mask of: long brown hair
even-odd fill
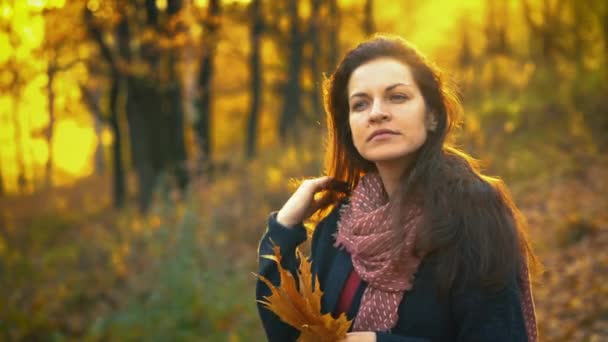
[[[397,242],[403,234],[399,207],[415,199],[422,205],[425,224],[418,230],[417,253],[433,259],[436,265],[439,288],[443,293],[458,284],[469,285],[474,284],[501,289],[518,271],[526,258],[535,271],[538,264],[525,233],[525,224],[504,183],[498,179],[482,175],[475,160],[453,146],[453,134],[460,121],[462,107],[455,92],[446,83],[439,69],[408,42],[398,37],[386,36],[377,36],[361,43],[345,55],[332,75],[325,82],[324,95],[328,131],[325,161],[326,173],[337,182],[345,185],[346,192],[330,191],[325,195],[329,203],[335,204],[355,187],[365,173],[375,170],[375,164],[363,158],[353,144],[349,124],[349,109],[347,99],[347,86],[352,72],[362,64],[381,57],[393,58],[409,66],[414,79],[424,98],[427,110],[434,115],[437,122],[436,129],[428,134],[426,141],[416,153],[414,160],[404,174],[398,190],[391,200],[394,210],[394,234]]]

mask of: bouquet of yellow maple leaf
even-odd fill
[[[310,262],[297,251],[297,255],[300,260],[300,264],[298,272],[299,278],[299,292],[295,279],[292,274],[281,266],[280,248],[276,244],[273,248],[274,255],[264,255],[263,257],[274,261],[277,265],[280,276],[280,286],[276,287],[265,277],[258,275],[259,279],[271,289],[271,295],[259,301],[267,308],[273,312],[283,321],[297,329],[301,332],[298,342],[326,341],[336,341],[345,338],[352,322],[346,318],[346,314],[342,313],[338,318],[334,318],[331,313],[321,314],[321,298],[323,294],[319,286],[318,276],[315,276],[314,286]]]

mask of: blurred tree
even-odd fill
[[[606,148],[605,130],[608,129],[608,120],[605,115],[598,115],[598,113],[605,113],[607,109],[602,93],[606,91],[606,82],[608,75],[606,64],[599,63],[588,69],[588,61],[597,60],[607,61],[606,54],[598,48],[596,42],[605,38],[605,19],[608,6],[605,1],[600,2],[589,0],[545,0],[540,3],[540,8],[535,8],[529,0],[522,0],[523,17],[528,27],[531,59],[536,67],[533,80],[535,87],[551,89],[544,94],[547,109],[539,113],[539,117],[550,117],[553,122],[561,122],[565,125],[576,121],[579,112],[583,114],[597,146],[601,149]],[[552,87],[558,83],[563,92],[557,91]],[[603,68],[605,77],[602,82],[600,74]],[[535,16],[535,12],[541,15]]]
[[[487,0],[487,11],[485,29],[486,44],[485,49],[485,54],[488,56],[504,55],[505,56],[510,54],[511,49],[508,43],[508,35],[507,29],[509,26],[509,8],[507,2],[492,0]]]
[[[146,212],[159,179],[162,173],[172,174],[180,188],[184,189],[188,181],[185,169],[187,158],[185,148],[181,84],[178,69],[178,51],[181,47],[179,36],[183,28],[178,15],[183,7],[182,1],[175,0],[167,2],[166,15],[160,13],[156,1],[147,0],[143,3],[119,1],[106,9],[115,17],[95,19],[96,14],[90,9],[85,9],[85,17],[89,27],[89,31],[111,69],[110,101],[111,125],[116,137],[120,136],[119,121],[120,92],[122,87],[128,127],[132,162],[137,175],[139,193],[138,200],[140,210]],[[121,173],[120,159],[121,139],[115,139],[115,174]],[[115,43],[113,47],[106,41],[103,29],[115,30]],[[116,181],[115,186],[116,194],[124,194],[124,181]]]
[[[13,143],[15,154],[17,178],[17,187],[19,192],[23,194],[27,191],[28,185],[28,178],[26,173],[24,140],[22,136],[23,128],[22,118],[19,117],[21,103],[23,90],[31,78],[33,78],[34,67],[29,63],[32,61],[27,59],[28,56],[18,56],[15,52],[22,43],[20,35],[15,30],[17,26],[9,19],[2,18],[0,22],[0,28],[9,38],[9,43],[11,47],[11,53],[6,61],[0,67],[4,75],[0,89],[2,93],[11,95],[11,107],[9,112],[11,112],[13,131]],[[11,2],[10,6],[15,6]]]
[[[460,85],[464,95],[462,100],[466,101],[470,97],[476,97],[478,93],[478,82],[476,82],[476,77],[478,74],[479,63],[476,62],[476,57],[473,51],[473,45],[471,41],[471,24],[468,16],[463,16],[459,22],[459,27],[460,41],[458,49],[458,58],[456,64],[458,68],[458,72],[461,74]]]
[[[471,42],[470,35],[469,21],[464,18],[460,22],[461,39],[460,42],[458,61],[458,67],[461,69],[465,69],[470,67],[474,63],[474,59]]]
[[[556,64],[556,57],[561,52],[565,52],[565,48],[560,40],[560,36],[565,33],[560,19],[564,11],[565,0],[558,0],[554,1],[548,0],[543,0],[540,11],[541,15],[541,20],[535,20],[533,14],[533,9],[530,4],[530,0],[522,0],[522,5],[523,15],[529,31],[530,37],[529,41],[530,43],[529,48],[532,59],[537,65],[543,65],[551,70],[555,70]]]
[[[508,17],[509,19],[509,8],[505,2],[493,0],[487,0],[487,5],[485,29],[485,46],[481,62],[485,63],[489,63],[490,71],[490,80],[489,89],[494,92],[505,83],[501,76],[501,71],[496,57],[507,57],[510,53],[510,48],[508,45],[507,29],[509,26]]]
[[[326,71],[329,73],[333,72],[334,68],[336,67],[339,60],[340,50],[340,42],[339,37],[340,25],[341,19],[340,12],[337,0],[329,0],[328,2],[329,14],[328,12],[329,26],[327,31],[328,33],[328,40],[327,45],[329,49],[327,56]]]
[[[25,162],[24,158],[25,152],[23,144],[22,131],[22,127],[19,116],[19,108],[21,97],[17,94],[13,94],[13,119],[14,139],[15,153],[17,164],[17,183],[19,191],[23,194],[26,193],[28,181],[26,174],[25,167]]]
[[[608,2],[604,1],[582,0],[583,1],[569,0],[567,6],[571,13],[572,19],[566,21],[567,31],[571,37],[571,44],[568,48],[570,59],[574,65],[575,74],[571,91],[572,103],[575,108],[582,112],[593,139],[598,148],[601,152],[608,150],[608,137],[605,132],[608,131],[608,105],[603,94],[608,93]],[[601,62],[594,66],[589,60],[597,60]],[[597,46],[599,41],[603,41],[603,48]]]
[[[247,122],[246,143],[245,150],[247,159],[251,159],[256,156],[257,144],[257,130],[259,114],[262,104],[262,86],[261,63],[261,41],[264,25],[262,13],[261,0],[252,0],[249,5],[250,17],[250,26],[249,30],[250,44],[249,69],[250,71],[250,95],[249,114]]]
[[[212,141],[211,137],[212,115],[212,80],[214,75],[214,71],[216,48],[219,38],[219,31],[221,19],[221,7],[220,0],[209,0],[207,7],[207,14],[202,20],[202,25],[204,29],[202,48],[202,59],[199,69],[197,94],[195,103],[198,111],[198,115],[195,126],[202,159],[199,163],[202,168],[211,170],[212,162]]]
[[[336,0],[325,2],[317,0],[309,0],[307,16],[300,14],[300,6],[305,6],[296,1],[284,0],[265,11],[264,28],[280,55],[279,60],[286,62],[277,66],[284,68],[283,76],[277,81],[275,88],[282,99],[281,109],[278,119],[278,134],[280,141],[298,143],[299,125],[306,121],[318,122],[320,113],[324,113],[321,96],[321,86],[323,82],[323,74],[331,73],[337,62],[339,50],[339,12]]]
[[[590,48],[585,43],[585,33],[592,29],[593,23],[589,17],[589,13],[585,11],[588,4],[583,1],[570,0],[568,4],[567,4],[572,14],[572,21],[569,30],[572,35],[572,55],[575,66],[575,82],[585,82],[585,56],[590,54]],[[572,97],[574,105],[578,108],[585,106],[586,89],[583,87],[572,87]]]
[[[36,54],[43,56],[46,61],[46,68],[47,82],[46,86],[47,106],[49,121],[47,128],[45,130],[45,136],[48,148],[48,157],[45,166],[44,184],[46,188],[50,188],[53,184],[53,171],[54,155],[53,142],[55,126],[57,119],[57,114],[55,102],[56,96],[54,85],[58,74],[69,70],[83,61],[78,54],[78,44],[83,41],[83,36],[78,21],[72,22],[66,22],[66,20],[78,20],[71,15],[74,11],[75,5],[71,4],[60,8],[45,8],[43,11],[45,26],[44,40]]]
[[[301,30],[298,0],[287,0],[288,36],[288,68],[286,84],[283,85],[284,92],[282,109],[279,121],[279,136],[282,142],[286,142],[288,136],[293,138],[295,142],[299,141],[296,126],[298,118],[298,114],[302,112],[301,97],[302,54],[304,42],[303,34]]]
[[[365,0],[364,15],[364,20],[363,24],[364,32],[366,36],[370,36],[372,34],[376,31],[374,16],[374,4],[373,0]]]
[[[175,31],[167,25],[176,25],[172,20],[179,21],[177,14],[182,10],[182,2],[178,0],[167,1],[167,16],[161,16],[155,0],[145,0],[145,22],[141,23],[143,27],[138,27],[137,16],[132,21],[134,29],[128,21],[123,23],[119,32],[119,47],[125,58],[130,61],[132,66],[142,63],[146,72],[129,72],[127,78],[127,119],[129,123],[130,140],[133,160],[135,169],[138,174],[139,204],[141,212],[146,212],[149,207],[153,192],[158,184],[159,178],[163,173],[172,174],[182,190],[188,182],[187,175],[183,170],[186,164],[186,155],[183,131],[183,113],[180,83],[177,77],[176,64],[173,57],[179,44],[173,40]],[[140,39],[141,46],[138,55],[131,54],[131,39]],[[142,29],[143,36],[137,37],[137,29]],[[135,14],[139,7],[135,6]]]
[[[49,123],[46,131],[46,135],[48,150],[48,155],[45,167],[45,187],[50,188],[52,185],[52,175],[53,153],[53,135],[56,118],[55,117],[55,93],[53,87],[55,76],[58,70],[56,55],[55,53],[51,53],[53,56],[49,58],[47,66],[47,97],[48,105]]]
[[[187,40],[180,38],[186,35],[187,27],[180,15],[184,7],[183,0],[169,0],[167,9],[168,19],[165,29],[167,37],[172,42],[168,51],[168,57],[166,66],[168,77],[167,82],[168,86],[166,91],[167,101],[164,114],[171,125],[169,127],[167,141],[170,147],[166,153],[169,160],[169,166],[175,177],[178,186],[183,193],[189,183],[187,168],[187,156],[185,144],[184,128],[184,117],[183,96],[179,66],[181,63],[180,53],[183,48],[184,43],[180,43]]]
[[[121,56],[133,70],[127,70],[126,83],[127,90],[126,101],[126,110],[129,132],[132,160],[137,176],[139,194],[138,199],[140,211],[146,212],[150,205],[153,193],[156,188],[158,177],[163,170],[164,153],[167,142],[164,138],[166,134],[160,130],[168,130],[170,126],[163,126],[162,118],[162,94],[159,89],[161,85],[159,41],[163,38],[159,31],[159,13],[155,0],[146,0],[143,9],[136,4],[134,8],[123,2],[123,13],[128,13],[129,7],[140,17],[133,18],[127,17],[120,21],[118,33],[118,45]],[[140,50],[132,49],[131,40],[140,42]],[[135,65],[142,65],[142,72],[136,72]],[[137,36],[140,29],[142,36]],[[137,19],[143,18],[143,22]]]
[[[5,193],[4,184],[4,180],[2,168],[2,163],[0,163],[0,198],[3,197],[4,197]],[[0,161],[1,162],[1,159]]]
[[[102,176],[105,172],[105,161],[103,149],[103,139],[102,134],[104,125],[109,125],[110,123],[109,115],[105,115],[101,107],[102,97],[104,89],[101,85],[97,84],[91,87],[81,83],[80,86],[81,99],[93,117],[93,124],[96,136],[98,137],[98,143],[94,153],[95,173]],[[88,83],[95,83],[91,81],[99,76],[95,74],[98,72],[96,66],[91,63],[88,63]],[[114,203],[117,208],[121,207],[120,205],[116,205],[116,200]],[[102,76],[106,79],[105,72]]]
[[[102,30],[100,24],[94,20],[94,14],[89,8],[85,8],[84,16],[89,34],[97,45],[103,58],[110,69],[109,76],[110,89],[109,90],[109,117],[108,121],[113,137],[112,147],[113,187],[113,202],[115,208],[121,208],[125,205],[126,185],[123,161],[123,136],[120,127],[119,110],[119,96],[120,86],[123,81],[123,76],[119,69],[119,65],[118,58],[104,39]],[[96,97],[86,87],[80,86],[85,100],[92,112],[98,115],[96,116],[102,119],[99,102]],[[119,31],[126,23],[126,17],[122,16],[116,30],[115,36],[119,36]],[[89,70],[94,68],[91,64]]]
[[[311,47],[308,57],[310,72],[312,80],[312,88],[310,92],[310,100],[313,114],[312,117],[315,121],[323,115],[323,106],[321,96],[321,88],[323,80],[322,75],[322,57],[325,51],[322,48],[321,43],[322,39],[321,35],[322,31],[322,23],[327,18],[321,17],[322,1],[318,0],[311,0],[310,4],[311,10],[308,25],[308,35],[307,40]]]

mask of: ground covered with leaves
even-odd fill
[[[199,180],[180,202],[173,193],[157,195],[153,211],[144,218],[132,208],[117,213],[110,209],[110,198],[107,194],[108,180],[104,178],[90,178],[74,186],[17,198],[2,199],[2,234],[0,238],[0,290],[6,299],[0,307],[0,340],[160,340],[209,340],[216,341],[263,340],[264,336],[256,312],[254,297],[257,243],[264,229],[266,215],[280,206],[291,191],[284,180],[303,174],[315,174],[319,163],[307,152],[288,150],[278,163],[261,160],[236,168],[211,182]],[[600,341],[608,338],[608,228],[607,198],[608,161],[599,159],[588,166],[556,174],[550,177],[506,180],[528,220],[537,251],[546,269],[534,288],[541,338],[546,341]]]

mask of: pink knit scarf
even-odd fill
[[[335,246],[345,248],[351,255],[355,271],[368,285],[361,300],[361,304],[353,326],[353,331],[387,331],[393,328],[398,320],[397,310],[405,292],[411,289],[416,271],[422,259],[414,254],[417,228],[422,223],[422,209],[413,205],[404,211],[404,240],[396,241],[391,224],[391,209],[379,175],[375,173],[369,173],[363,177],[353,192],[349,204],[342,207]],[[537,341],[536,324],[527,266],[523,264],[520,282],[522,307],[529,341]]]

